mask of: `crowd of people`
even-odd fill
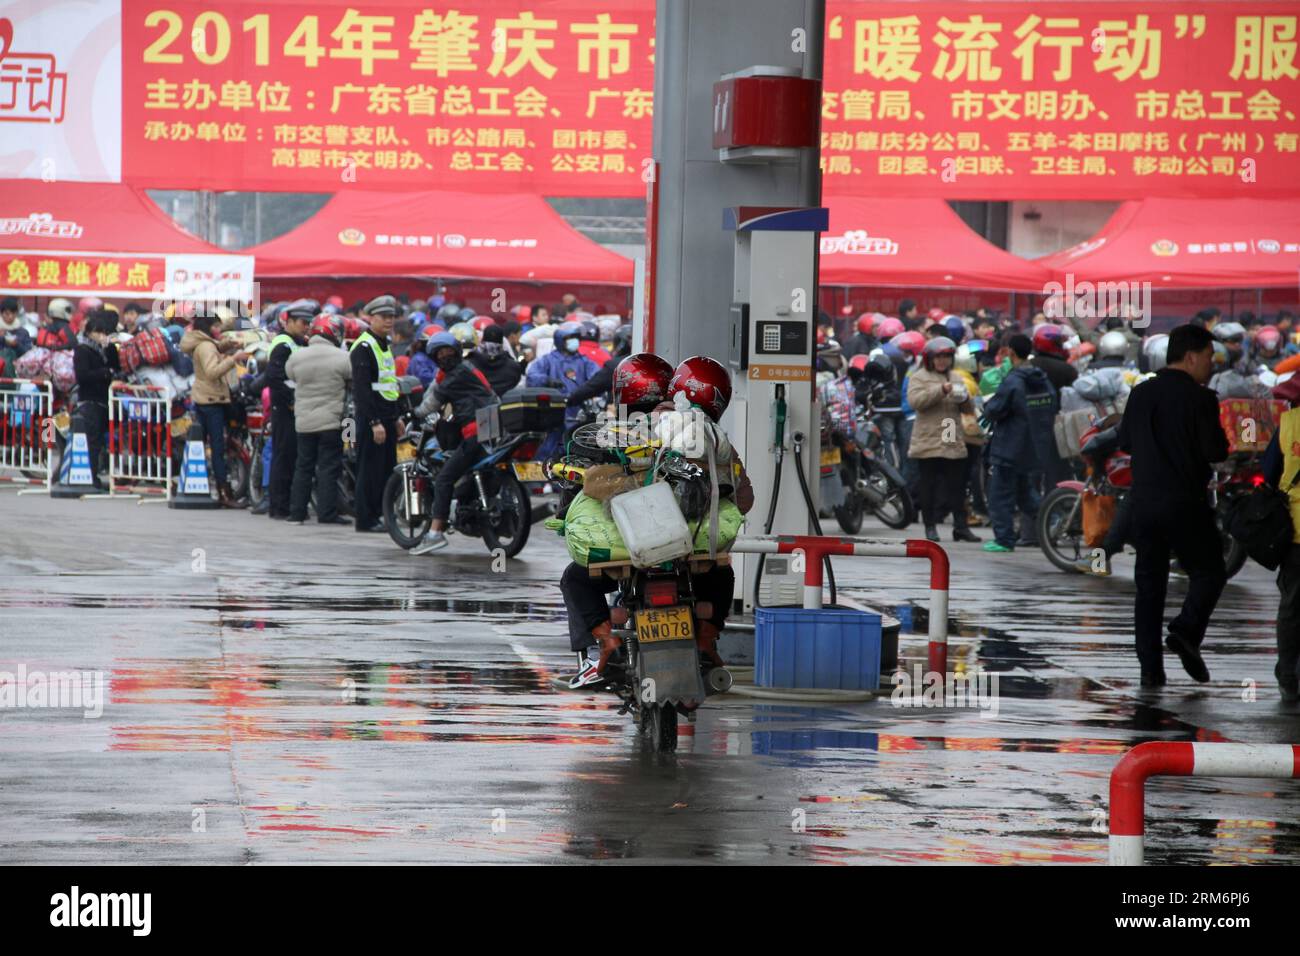
[[[1207,673],[1197,651],[1225,578],[1214,518],[1204,500],[1209,466],[1227,456],[1215,399],[1292,397],[1300,364],[1300,331],[1287,311],[1266,323],[1247,311],[1230,318],[1211,308],[1169,333],[1151,331],[1122,312],[1095,319],[1037,313],[1026,326],[978,310],[958,316],[903,300],[897,315],[865,312],[837,337],[828,316],[819,317],[817,360],[819,394],[828,420],[852,429],[868,413],[903,475],[930,541],[949,520],[954,541],[980,543],[976,527],[992,527],[982,550],[996,554],[1034,545],[1041,495],[1085,467],[1074,451],[1083,423],[1123,413],[1123,447],[1133,452],[1133,488],[1122,525],[1105,541],[1105,562],[1081,561],[1081,571],[1107,575],[1110,557],[1128,541],[1138,547],[1138,646],[1145,684],[1160,685],[1159,636],[1170,553],[1176,554],[1192,585],[1168,642],[1194,676]],[[337,493],[346,440],[356,445],[354,527],[361,533],[383,532],[382,494],[403,428],[398,380],[412,375],[425,389],[416,417],[438,421],[438,443],[450,453],[434,488],[432,526],[411,553],[426,554],[444,548],[453,487],[480,456],[475,412],[519,384],[563,390],[571,424],[585,400],[618,398],[617,370],[631,351],[631,327],[622,316],[587,313],[572,294],[555,306],[519,306],[507,314],[483,315],[439,295],[423,301],[384,295],[346,309],[339,297],[276,303],[257,316],[241,315],[237,304],[198,311],[182,302],[160,314],[131,303],[119,309],[95,299],[52,299],[37,317],[12,298],[0,301],[0,358],[6,378],[70,352],[78,418],[96,462],[105,443],[110,383],[127,374],[117,350],[134,337],[157,330],[206,440],[219,503],[231,509],[250,506],[226,475],[224,436],[236,387],[249,381],[264,394],[270,421],[265,495],[256,511],[295,524],[305,523],[313,496],[318,522],[344,525]],[[1295,548],[1282,568],[1278,679],[1286,693],[1296,694],[1300,649],[1300,559]],[[1300,527],[1300,492],[1291,480],[1300,470],[1300,431],[1291,411],[1265,460],[1268,479],[1291,490],[1295,523]],[[555,432],[537,454],[545,460],[561,451],[562,432]]]

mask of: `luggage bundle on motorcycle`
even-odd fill
[[[1289,406],[1283,401],[1272,399],[1227,398],[1220,401],[1220,423],[1228,439],[1230,454],[1255,454],[1264,452],[1277,429],[1282,415]]]
[[[168,349],[166,336],[159,329],[144,329],[134,334],[129,340],[118,347],[119,361],[123,370],[129,374],[144,366],[157,367],[171,364],[171,354]]]
[[[569,507],[564,519],[563,530],[566,545],[573,560],[584,567],[594,563],[632,561],[632,554],[624,540],[618,525],[600,501],[579,493]],[[719,503],[717,548],[719,552],[725,551],[736,538],[744,518],[733,501],[724,499]],[[689,525],[692,532],[692,554],[708,554],[709,523],[707,518]]]

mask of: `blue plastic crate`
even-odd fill
[[[760,608],[755,608],[755,682],[758,687],[774,687],[859,690],[878,690],[880,681],[881,619],[879,615],[851,609]]]

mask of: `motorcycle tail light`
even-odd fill
[[[673,605],[677,600],[678,594],[676,580],[669,578],[668,579],[652,580],[647,583],[645,589],[645,598],[648,604],[653,607],[660,607]]]
[[[1260,474],[1256,474],[1251,477],[1250,482],[1253,487],[1259,487],[1263,485],[1266,480],[1264,475]]]

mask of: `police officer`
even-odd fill
[[[269,492],[269,517],[282,521],[289,517],[291,491],[297,456],[297,446],[294,413],[294,383],[289,379],[285,369],[290,356],[306,343],[306,334],[312,320],[319,312],[319,303],[310,299],[299,299],[287,306],[281,317],[281,332],[271,340],[267,378],[270,390],[272,409],[272,449]]]
[[[381,532],[385,530],[382,518],[382,498],[384,485],[396,465],[396,442],[398,437],[399,391],[395,360],[388,338],[400,307],[392,295],[382,295],[367,303],[362,310],[371,327],[354,341],[350,353],[358,451],[355,496],[355,529],[359,532]]]

